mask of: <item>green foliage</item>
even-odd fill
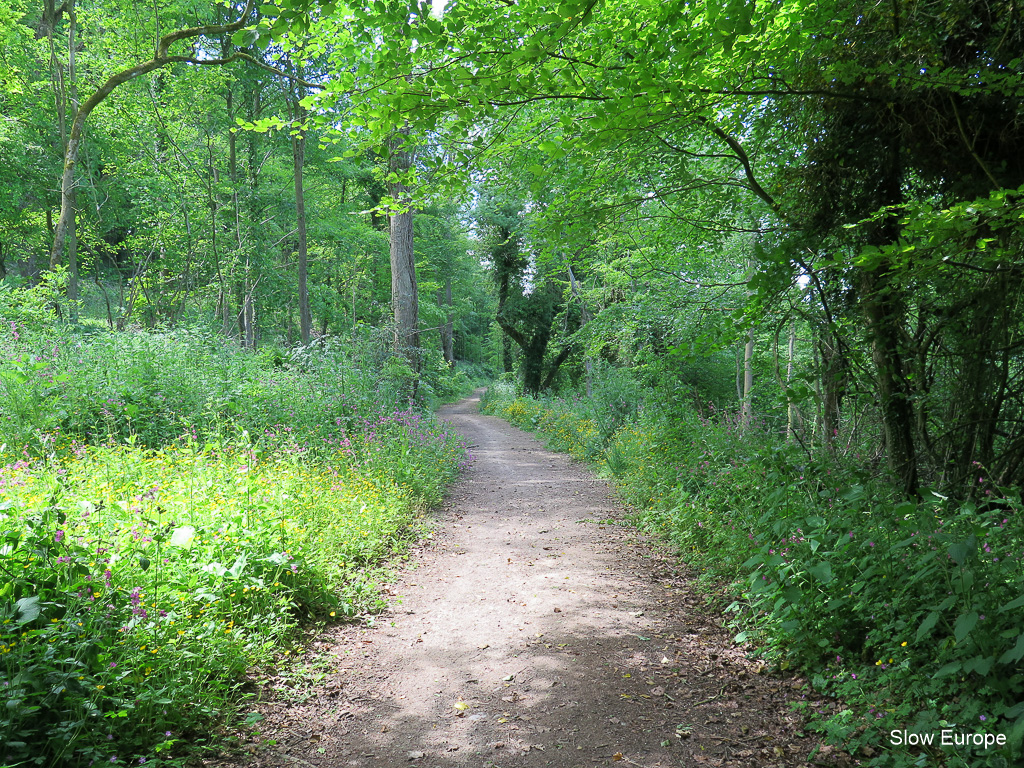
[[[16,359],[4,372],[20,374],[17,392],[60,424],[47,431],[45,418],[34,429],[35,442],[9,445],[0,474],[0,566],[6,577],[0,593],[0,678],[6,706],[0,709],[0,762],[7,764],[87,766],[95,762],[179,763],[185,754],[211,743],[211,724],[237,707],[249,668],[279,664],[302,649],[294,645],[300,623],[357,616],[382,605],[376,587],[381,560],[416,535],[424,509],[436,503],[464,460],[465,443],[423,413],[400,409],[382,397],[371,375],[351,368],[351,349],[302,350],[288,357],[247,354],[195,331],[170,334],[104,334],[61,341],[68,346]],[[55,373],[63,363],[75,366],[73,375]]]

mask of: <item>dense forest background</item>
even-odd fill
[[[1012,737],[1006,750],[941,759],[1012,764],[1024,733],[1020,488],[1024,479],[1024,259],[1024,78],[1024,18],[1014,2],[687,2],[492,0],[355,6],[294,0],[273,4],[0,0],[0,399],[0,440],[16,473],[68,450],[160,449],[187,434],[275,435],[297,428],[336,447],[381,419],[404,431],[416,411],[494,375],[486,406],[604,468],[636,507],[639,523],[664,534],[726,591],[740,638],[782,665],[807,668],[817,689],[850,703],[819,727],[854,751],[888,728],[956,723],[1000,728]],[[285,379],[290,392],[320,391],[338,432],[324,433],[313,409],[277,422],[291,407],[267,393]],[[20,627],[42,619],[37,579],[11,590],[9,615]],[[52,744],[77,743],[70,717],[56,716]],[[876,760],[911,764],[937,755],[887,753]],[[12,737],[30,716],[15,706],[4,727]]]

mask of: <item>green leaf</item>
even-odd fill
[[[982,676],[987,675],[991,669],[994,661],[992,657],[988,656],[976,656],[964,663],[963,668],[966,673],[976,673]]]
[[[23,625],[33,621],[40,616],[42,608],[40,596],[31,596],[22,598],[16,601],[17,611],[17,624]]]
[[[830,583],[833,579],[833,574],[831,564],[826,561],[808,567],[808,572],[818,580],[824,584]]]
[[[936,672],[933,678],[938,678],[948,676],[957,672],[961,669],[961,662],[955,661],[945,665]]]
[[[1021,596],[1005,604],[998,609],[1000,613],[1020,607],[1024,605],[1024,595]]]
[[[980,615],[976,612],[972,611],[960,615],[957,619],[954,629],[954,636],[957,642],[961,642],[967,637],[977,624]]]
[[[244,552],[238,556],[230,569],[228,569],[226,575],[231,578],[236,579],[239,577],[244,570],[247,563],[247,554]]]
[[[938,611],[932,611],[926,617],[919,626],[916,635],[916,640],[920,640],[929,634],[939,620],[940,615]]]
[[[1003,653],[998,660],[998,664],[1010,664],[1017,663],[1022,658],[1024,658],[1024,632],[1017,637],[1016,645],[1010,649]]]
[[[966,540],[951,544],[948,549],[948,554],[958,566],[963,566],[976,550],[977,540],[973,535]]]
[[[255,43],[258,38],[258,34],[255,30],[248,29],[238,31],[231,36],[232,43],[238,47],[245,48],[249,47]]]

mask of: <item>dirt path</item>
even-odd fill
[[[337,768],[493,766],[502,768],[581,767],[616,763],[647,768],[674,766],[799,766],[812,746],[784,702],[801,697],[798,681],[774,679],[734,647],[668,556],[620,526],[603,522],[620,515],[609,486],[566,457],[544,450],[537,440],[496,418],[480,415],[476,397],[442,410],[441,415],[470,440],[475,460],[453,493],[432,540],[413,554],[410,566],[393,587],[392,608],[371,627],[337,627],[320,636],[312,649],[326,660],[323,680],[299,696],[280,678],[270,681],[257,741],[277,743],[254,750],[244,765]]]

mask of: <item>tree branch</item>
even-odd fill
[[[311,88],[320,89],[320,85],[306,82],[295,76],[259,61],[246,52],[238,52],[226,57],[215,59],[204,59],[191,55],[170,55],[170,47],[178,42],[199,37],[228,34],[243,29],[248,22],[255,0],[246,0],[246,4],[235,21],[224,24],[206,25],[177,30],[161,37],[154,58],[112,75],[82,103],[73,121],[66,148],[61,186],[61,208],[54,234],[54,240],[50,254],[50,268],[55,267],[60,261],[64,248],[64,244],[73,209],[74,177],[84,124],[90,113],[119,86],[140,76],[174,63],[183,63],[202,66],[220,66],[239,60],[246,61]]]

